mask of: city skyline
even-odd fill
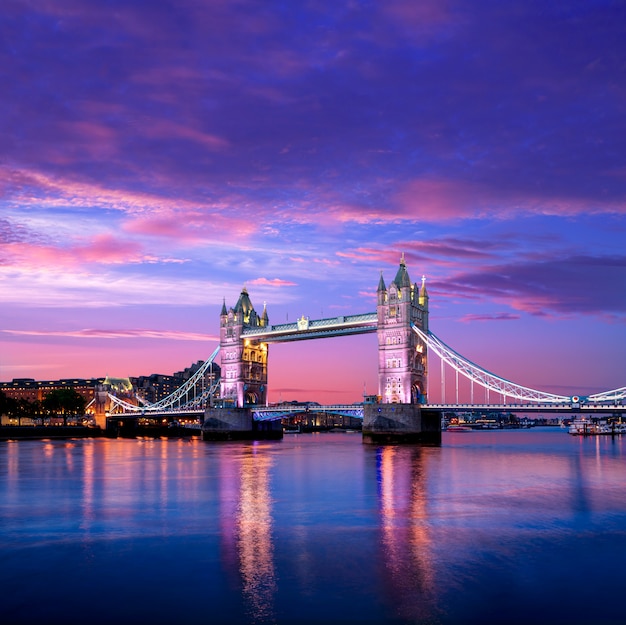
[[[220,308],[234,306],[244,285],[259,313],[266,301],[270,324],[375,311],[379,273],[390,283],[403,253],[413,283],[425,276],[430,298],[430,328],[437,336],[475,363],[519,384],[565,395],[585,395],[626,385],[626,162],[626,46],[622,33],[626,10],[622,2],[447,2],[423,1],[278,3],[274,2],[113,2],[101,7],[85,0],[27,2],[9,0],[0,21],[3,37],[0,110],[0,380],[170,374],[210,355],[218,343]],[[349,403],[377,389],[377,337],[370,335],[269,346],[269,401],[299,399]],[[431,399],[438,399],[438,360],[431,359]]]

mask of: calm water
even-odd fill
[[[205,443],[199,440],[124,440],[26,441],[0,443],[0,582],[2,623],[153,623],[433,623],[626,623],[626,437],[574,438],[562,430],[535,429],[527,431],[444,433],[442,448],[365,446],[357,433],[287,435],[283,441],[252,443]]]

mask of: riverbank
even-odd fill
[[[74,426],[0,426],[0,441],[31,439],[57,439],[80,438],[88,438],[104,436],[105,434],[101,428],[96,427]]]
[[[97,438],[102,437],[115,438],[160,437],[175,438],[195,436],[200,436],[200,430],[181,426],[167,426],[122,428],[117,427],[104,430],[98,427],[72,426],[0,426],[0,443],[12,440],[70,439],[75,438]]]

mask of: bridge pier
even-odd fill
[[[230,408],[206,408],[204,419],[201,430],[204,441],[256,440],[282,439],[283,435],[281,420],[265,421],[257,421],[253,419],[253,411],[248,408],[228,407]]]
[[[414,443],[437,446],[441,444],[441,414],[437,411],[425,409],[415,404],[388,403],[390,404],[363,404],[363,443],[381,444],[390,443]]]

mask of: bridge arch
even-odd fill
[[[246,405],[253,406],[257,405],[261,402],[259,402],[259,397],[257,393],[253,391],[247,391],[245,394],[245,399]]]

